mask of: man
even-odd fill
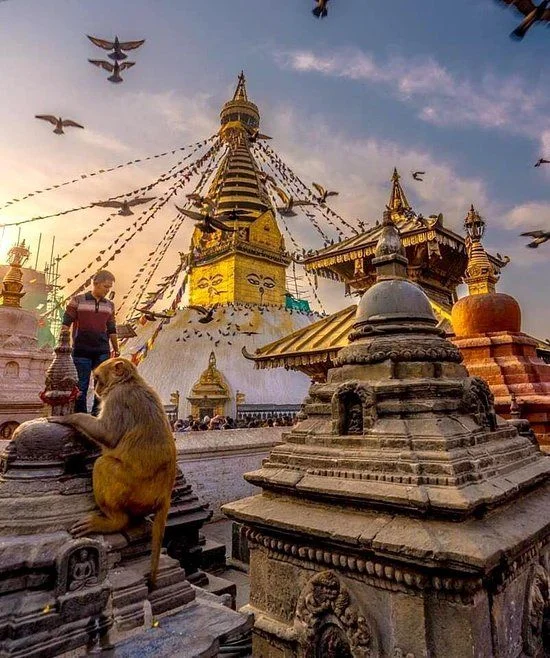
[[[80,393],[75,404],[75,411],[87,413],[86,398],[92,371],[110,356],[110,342],[113,349],[113,356],[117,358],[120,354],[116,329],[114,303],[106,298],[115,280],[113,274],[106,270],[100,270],[93,278],[92,291],[77,295],[71,299],[64,313],[61,332],[68,333],[72,324],[73,359],[78,373]],[[98,412],[98,399],[95,397],[91,414],[96,416]]]

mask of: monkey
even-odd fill
[[[95,392],[101,401],[98,418],[84,413],[77,413],[56,417],[49,417],[48,421],[72,426],[101,447],[102,453],[94,463],[92,481],[95,500],[100,510],[76,522],[69,530],[74,537],[82,537],[92,533],[111,533],[123,531],[138,519],[153,513],[150,586],[155,587],[162,542],[176,474],[176,456],[175,441],[159,396],[140,376],[135,365],[126,359],[118,357],[105,360],[94,370]]]

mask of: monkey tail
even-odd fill
[[[160,555],[167,517],[170,507],[170,500],[169,500],[155,512],[152,528],[152,545],[151,564],[150,583],[151,587],[155,587],[159,563]]]

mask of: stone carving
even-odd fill
[[[438,361],[460,363],[463,357],[455,346],[445,341],[435,339],[431,337],[414,337],[414,341],[390,336],[386,337],[379,335],[376,341],[369,345],[349,345],[342,349],[334,361],[336,365],[351,364],[367,364],[381,362],[389,359],[394,362],[413,361],[426,361],[431,362]],[[355,341],[361,338],[385,333],[390,328],[396,329],[394,326],[375,327],[371,325],[366,325],[350,333],[350,341]],[[411,331],[415,328],[411,327]]]
[[[91,549],[82,548],[75,552],[69,559],[69,572],[68,587],[69,591],[73,591],[81,589],[89,585],[97,584],[98,560],[98,555],[95,549]]]
[[[4,371],[4,376],[7,378],[19,378],[19,364],[15,361],[10,361],[5,364]]]
[[[535,658],[543,658],[550,655],[550,578],[548,572],[540,563],[534,566],[527,592],[527,597],[525,609],[524,634],[524,650],[526,655]]]
[[[395,648],[393,654],[392,653],[392,658],[415,658],[415,657],[414,653],[409,652],[405,653],[401,648]]]
[[[474,415],[474,418],[479,425],[492,431],[496,430],[497,422],[494,406],[494,397],[487,383],[482,379],[478,377],[469,377],[464,384],[464,390],[462,403],[465,411]]]
[[[333,432],[339,435],[362,435],[364,431],[372,427],[376,419],[376,399],[373,389],[355,380],[351,380],[340,385],[332,397],[332,410]]]
[[[370,625],[364,617],[359,614],[345,585],[339,580],[334,572],[327,570],[313,576],[302,591],[297,604],[294,623],[302,647],[304,658],[345,658],[349,656],[355,658],[376,658],[378,653],[375,647],[375,639]]]
[[[58,594],[78,591],[99,584],[104,580],[107,568],[105,554],[105,548],[98,542],[87,540],[80,540],[70,544],[66,550],[57,557],[57,590]]]

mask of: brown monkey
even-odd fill
[[[81,412],[61,417],[50,417],[49,421],[72,426],[102,447],[102,455],[96,460],[93,470],[93,488],[95,499],[101,513],[94,513],[76,523],[69,531],[76,537],[86,536],[90,533],[112,533],[124,530],[136,519],[153,514],[152,540],[151,585],[155,584],[163,536],[176,474],[176,454],[174,438],[161,402],[155,391],[147,385],[131,362],[121,357],[104,361],[94,372],[95,391],[100,399],[100,412],[97,418]]]

